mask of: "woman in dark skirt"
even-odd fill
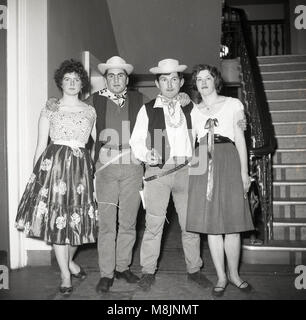
[[[50,111],[46,107],[42,109],[39,121],[38,141],[34,158],[34,168],[19,205],[16,220],[17,229],[25,232],[26,236],[43,240],[53,246],[61,272],[61,281],[60,292],[65,295],[69,295],[72,291],[71,277],[83,279],[87,276],[85,271],[72,260],[79,245],[95,242],[97,229],[96,206],[93,194],[93,166],[89,151],[84,148],[94,127],[96,116],[95,109],[80,100],[81,94],[89,88],[89,79],[86,71],[81,63],[73,60],[65,60],[55,73],[55,81],[62,94],[62,98],[58,101],[56,111]],[[47,146],[49,135],[52,142]]]
[[[192,75],[193,83],[199,94],[200,103],[196,104],[192,112],[193,130],[198,139],[199,145],[196,151],[200,156],[201,167],[205,169],[200,172],[194,168],[190,172],[187,224],[186,229],[190,231],[208,234],[208,242],[218,279],[217,283],[211,294],[218,297],[223,295],[229,281],[242,291],[247,292],[251,291],[251,285],[241,279],[238,270],[241,245],[240,232],[254,229],[246,196],[250,183],[250,178],[248,174],[247,153],[244,134],[238,123],[245,117],[242,103],[237,99],[219,95],[222,83],[220,72],[214,67],[206,65],[196,65]],[[225,255],[227,262],[227,275],[225,269]]]

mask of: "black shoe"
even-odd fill
[[[128,269],[129,270],[122,271],[124,272],[115,271],[115,277],[118,279],[124,279],[129,283],[135,283],[139,281],[139,277],[134,274]]]
[[[195,282],[199,285],[204,288],[207,288],[212,286],[212,282],[206,278],[206,276],[199,271],[198,271],[194,273],[188,273],[188,279]]]
[[[228,283],[226,283],[226,285],[224,287],[218,286],[213,287],[212,291],[212,295],[216,297],[222,297],[224,295],[226,287],[227,287]]]
[[[85,271],[81,266],[80,269],[79,273],[75,274],[71,273],[71,276],[75,278],[83,280],[85,279],[87,275]]]
[[[238,285],[237,285],[230,280],[229,279],[229,283],[233,285],[235,287],[239,289],[240,291],[249,294],[247,293],[251,293],[252,289],[253,291],[253,287],[248,283],[249,282],[243,281]],[[244,287],[241,286],[245,284],[246,284],[248,285]]]
[[[98,293],[103,292],[108,292],[110,287],[114,284],[113,283],[114,278],[111,278],[103,277],[101,278],[100,278],[99,282],[96,287],[96,290]]]
[[[64,287],[60,286],[59,291],[63,296],[68,296],[72,293],[73,289],[73,288],[72,286],[68,287]]]
[[[138,287],[142,289],[144,291],[149,291],[152,285],[154,284],[155,280],[155,275],[153,274],[143,274],[141,278],[138,283]]]

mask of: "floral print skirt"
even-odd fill
[[[37,162],[19,204],[16,220],[16,226],[18,230],[24,231],[27,237],[42,239],[49,244],[54,244],[63,245],[68,244],[75,246],[83,244],[96,242],[97,230],[97,210],[93,192],[93,168],[91,158],[88,150],[84,148],[73,148],[63,145],[50,144],[43,153]]]

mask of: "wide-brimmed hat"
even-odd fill
[[[98,68],[100,72],[104,75],[107,70],[113,68],[124,69],[127,73],[128,75],[131,74],[134,68],[131,64],[127,64],[125,60],[118,56],[113,56],[106,61],[106,63],[102,63],[98,65]]]
[[[154,67],[149,70],[149,71],[154,74],[168,74],[174,72],[182,72],[187,69],[187,66],[185,65],[179,65],[179,61],[174,59],[166,59],[159,61],[159,62],[157,67]]]

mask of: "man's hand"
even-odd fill
[[[185,92],[180,92],[178,96],[181,106],[184,107],[188,105],[189,104],[191,100],[188,94],[184,93]]]
[[[59,99],[57,98],[49,98],[47,102],[46,103],[46,109],[53,112],[58,111],[59,107]]]
[[[244,114],[244,118],[239,120],[237,123],[237,124],[240,128],[241,129],[244,131],[247,129],[247,123],[245,115]]]
[[[158,164],[160,159],[161,159],[161,157],[158,152],[154,149],[151,149],[151,151],[148,151],[146,155],[146,161],[150,166],[152,165],[156,165]]]

